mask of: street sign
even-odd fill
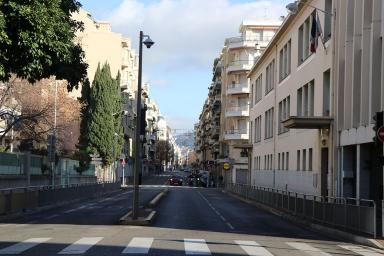
[[[377,135],[378,139],[382,142],[384,142],[384,126],[381,126],[377,131]]]
[[[123,158],[124,159],[120,159],[120,163],[123,168],[124,168],[125,164],[125,159]]]
[[[230,168],[230,164],[228,163],[224,163],[223,166],[224,171],[225,170],[229,170]]]

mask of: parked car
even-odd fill
[[[172,176],[172,177],[168,179],[168,181],[169,185],[174,186],[182,186],[183,184],[183,178],[180,176]]]

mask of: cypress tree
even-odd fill
[[[111,76],[110,66],[106,63],[102,68],[98,67],[91,89],[90,106],[90,120],[88,132],[88,153],[98,153],[103,160],[104,165],[110,165],[114,159],[113,150],[114,152],[115,134],[115,123],[114,110],[116,109],[114,100],[117,98],[114,94],[116,81]]]

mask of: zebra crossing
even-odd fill
[[[290,249],[294,251],[294,255],[313,256],[323,256],[350,255],[375,256],[384,256],[384,251],[383,251],[362,246],[342,244],[334,245],[333,251],[340,250],[336,253],[332,253],[326,252],[318,246],[302,242],[281,242]],[[54,239],[50,237],[34,237],[2,248],[2,242],[0,242],[0,255],[29,255],[28,251],[34,248],[38,248],[40,252],[44,252],[43,248],[39,248],[48,244]],[[233,246],[237,250],[236,255],[263,256],[267,256],[290,255],[285,253],[279,253],[273,252],[268,246],[262,245],[259,241],[237,240],[225,242]],[[117,255],[149,255],[152,250],[156,250],[156,241],[160,243],[164,242],[152,237],[133,237],[126,245],[122,245],[122,251]],[[102,244],[104,237],[83,237],[78,240],[59,249],[54,255],[81,255],[86,254],[95,246]],[[185,238],[180,240],[180,243],[183,243],[184,250],[183,254],[188,256],[191,255],[215,255],[215,251],[210,248],[211,244],[218,243],[201,239]]]

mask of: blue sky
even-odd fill
[[[145,80],[151,83],[151,97],[158,103],[160,110],[167,120],[172,129],[193,129],[193,124],[197,121],[208,92],[212,76],[212,64],[215,57],[219,56],[225,38],[237,35],[239,26],[242,20],[262,20],[267,19],[276,20],[282,15],[287,15],[284,7],[290,0],[173,0],[80,0],[84,8],[92,14],[96,20],[106,20],[111,22],[113,31],[121,33],[125,36],[132,38],[133,46],[137,49],[137,37],[140,29],[149,34],[156,43],[152,49],[144,51],[144,66],[143,71]]]

